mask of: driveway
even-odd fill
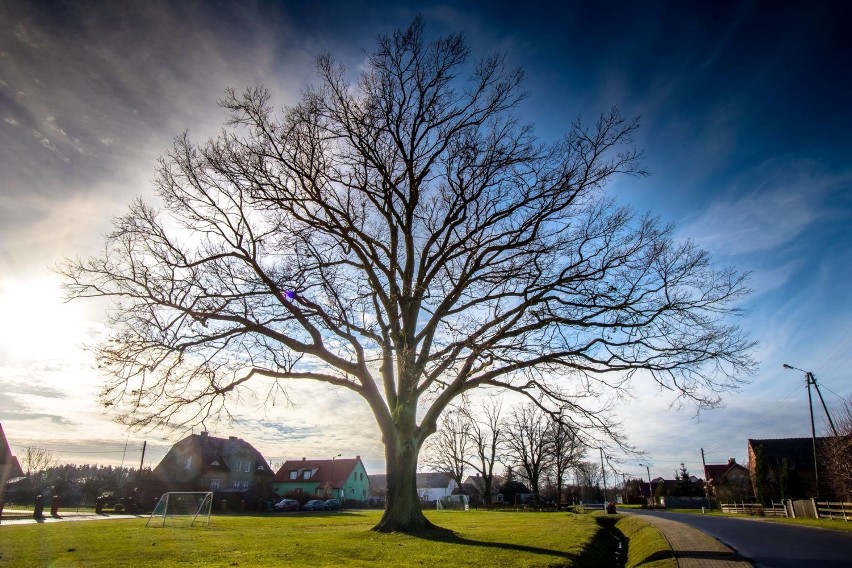
[[[743,557],[759,567],[786,568],[812,567],[829,568],[852,568],[852,532],[847,532],[778,523],[752,518],[723,517],[712,515],[689,514],[636,510],[630,513],[655,516],[680,522],[701,530],[733,548]]]

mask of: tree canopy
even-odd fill
[[[381,530],[415,530],[430,526],[420,512],[413,480],[418,452],[450,401],[476,388],[495,387],[522,393],[576,429],[611,429],[600,409],[599,397],[625,387],[639,369],[662,386],[703,406],[712,406],[752,368],[750,340],[728,319],[745,293],[744,277],[732,269],[714,269],[707,254],[690,242],[674,243],[671,228],[609,199],[603,188],[616,174],[644,175],[640,153],[629,145],[638,125],[612,108],[590,125],[576,120],[562,140],[546,143],[518,115],[524,75],[499,53],[471,63],[470,50],[459,33],[427,41],[420,17],[407,28],[382,37],[355,79],[329,56],[318,57],[318,85],[308,88],[300,102],[276,112],[266,89],[229,90],[221,104],[231,115],[220,136],[198,145],[184,133],[159,163],[159,207],[137,200],[115,224],[99,257],[69,261],[62,267],[70,297],[107,297],[114,300],[109,323],[114,334],[98,348],[99,363],[110,377],[102,396],[132,426],[201,423],[226,408],[223,402],[262,375],[290,393],[293,380],[313,380],[348,389],[366,400],[382,432],[388,466],[388,504]]]

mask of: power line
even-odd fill
[[[8,445],[21,449],[28,449],[40,450],[58,454],[74,454],[78,453],[95,454],[114,454],[121,453],[125,450],[110,450],[92,451],[83,449],[71,450],[57,450],[29,445],[21,444],[10,444]]]

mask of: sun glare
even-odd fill
[[[22,280],[5,279],[0,281],[0,331],[0,349],[6,362],[17,361],[53,361],[59,359],[75,359],[81,355],[81,344],[88,341],[96,322],[80,303],[64,303],[58,275],[48,275]]]

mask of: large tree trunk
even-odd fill
[[[418,446],[413,440],[390,441],[386,439],[387,489],[384,513],[381,520],[373,529],[380,532],[397,532],[413,533],[427,531],[442,530],[430,522],[423,514],[416,486],[416,471],[418,460]]]

